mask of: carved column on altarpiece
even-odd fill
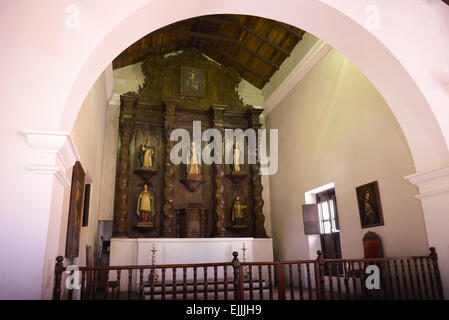
[[[114,220],[114,236],[127,236],[128,199],[129,191],[129,179],[130,157],[130,143],[133,135],[134,127],[134,118],[137,106],[137,98],[125,96],[121,96],[121,107],[119,123],[119,131],[120,145],[117,182],[116,186]]]
[[[222,158],[222,164],[214,164],[215,168],[215,176],[214,186],[215,218],[215,222],[214,233],[216,237],[224,237],[226,232],[225,225],[225,215],[224,186],[223,182],[224,176],[224,166],[223,162],[224,158]],[[224,136],[224,114],[225,106],[212,106],[211,108],[212,112],[213,126],[220,131],[223,138]]]
[[[255,225],[255,236],[259,238],[266,238],[267,236],[266,231],[264,226],[265,218],[263,212],[263,208],[264,202],[262,196],[263,187],[262,187],[260,171],[260,165],[258,153],[258,143],[256,143],[256,163],[251,165],[252,176],[253,194],[254,203]],[[258,109],[251,107],[248,111],[248,125],[256,131],[256,142],[259,138],[258,130],[262,127],[259,119],[260,115],[263,111],[262,109]]]
[[[163,224],[161,236],[169,238],[171,237],[175,237],[174,228],[174,165],[170,158],[170,153],[175,142],[170,140],[170,136],[175,126],[176,118],[176,108],[177,102],[173,101],[164,101],[164,103],[166,110],[164,122],[164,130],[166,139],[165,144],[165,164],[164,185],[163,196],[164,200],[163,209]]]

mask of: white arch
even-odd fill
[[[422,92],[428,88],[419,87],[411,75],[417,71],[405,69],[406,63],[401,63],[400,57],[393,54],[392,50],[400,52],[407,51],[410,55],[411,49],[399,47],[395,48],[388,37],[383,44],[384,32],[394,32],[395,19],[387,21],[390,8],[386,5],[379,4],[381,32],[376,36],[364,28],[363,24],[367,18],[366,5],[358,4],[349,8],[348,2],[342,5],[341,1],[318,1],[312,0],[265,2],[255,1],[209,1],[207,7],[200,1],[178,3],[176,9],[164,7],[161,1],[149,1],[128,16],[123,15],[123,20],[117,20],[115,26],[111,32],[103,34],[102,40],[86,60],[73,84],[65,104],[64,113],[61,119],[60,130],[70,130],[82,101],[98,76],[111,60],[128,46],[143,36],[163,26],[176,21],[200,15],[222,13],[237,13],[261,16],[289,23],[305,30],[319,37],[343,53],[357,65],[378,89],[391,108],[402,128],[408,142],[417,168],[422,170],[434,167],[449,161],[449,155],[446,142],[449,141],[449,134],[444,134],[439,125],[449,125],[449,121],[439,117],[437,121],[434,114],[440,111],[441,103],[436,104],[432,109],[427,101],[434,95]],[[408,1],[407,14],[412,9]],[[422,15],[421,7],[416,6]],[[416,68],[416,64],[409,67]],[[449,100],[446,95],[443,99]]]
[[[410,147],[418,172],[449,163],[449,97],[445,88],[449,80],[449,64],[446,56],[449,51],[449,9],[440,0],[398,0],[394,1],[372,0],[283,0],[271,1],[249,0],[194,0],[188,1],[142,0],[113,1],[107,0],[80,0],[75,3],[79,7],[80,29],[66,29],[65,21],[71,16],[65,9],[74,2],[68,0],[49,2],[35,0],[24,5],[14,1],[2,3],[0,36],[2,40],[2,56],[0,68],[2,107],[0,111],[0,139],[3,157],[0,172],[3,182],[0,186],[0,227],[0,256],[11,263],[0,265],[0,297],[39,297],[42,290],[42,279],[45,251],[50,209],[58,206],[63,192],[53,193],[53,179],[33,175],[24,169],[27,164],[52,163],[54,155],[38,153],[26,146],[18,131],[25,129],[45,129],[71,131],[77,114],[84,99],[97,78],[115,56],[141,37],[165,25],[187,18],[209,14],[235,13],[262,16],[292,24],[317,36],[336,48],[356,64],[377,88],[391,108],[403,130]],[[438,242],[449,266],[445,233],[445,212],[449,199],[443,197],[440,202],[424,203],[424,216],[440,218],[432,221],[426,219],[429,242]],[[366,5],[378,5],[380,14],[380,29],[371,33],[364,28],[366,17]],[[27,193],[27,202],[23,198],[23,189],[34,191]],[[432,241],[429,229],[436,235]],[[415,28],[411,30],[412,21]]]

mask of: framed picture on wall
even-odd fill
[[[363,228],[378,226],[384,225],[383,215],[379,193],[378,182],[376,181],[360,186],[356,188],[356,192],[358,203],[360,217],[362,229]]]
[[[65,256],[67,258],[71,258],[78,257],[79,251],[80,232],[81,228],[83,213],[84,196],[86,175],[79,161],[77,161],[73,167],[71,187],[70,198],[68,221]]]
[[[201,97],[205,96],[205,85],[206,87],[205,69],[188,66],[181,66],[180,87],[180,96],[186,96]]]

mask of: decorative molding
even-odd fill
[[[27,165],[26,169],[34,173],[43,174],[54,174],[65,188],[71,185],[65,176],[66,170],[73,167],[76,161],[80,161],[80,157],[70,133],[62,131],[42,130],[23,130],[22,132],[29,146],[39,152],[46,153],[55,153],[62,164],[62,167],[56,166],[52,162],[52,164]]]
[[[37,174],[54,174],[65,188],[70,186],[70,182],[66,177],[64,172],[58,166],[38,165],[29,165],[25,168],[30,171]]]
[[[308,73],[332,47],[321,40],[318,40],[307,53],[293,69],[277,88],[273,92],[266,100],[264,104],[265,115],[268,115],[279,103]]]
[[[420,193],[417,195],[415,197],[421,200],[441,196],[449,193],[449,164],[445,164],[445,165],[435,168],[418,173],[413,174],[405,177],[409,182],[415,185],[419,188]]]
[[[119,105],[121,104],[120,95],[119,93],[113,93],[113,94],[110,100],[109,101],[109,105]]]

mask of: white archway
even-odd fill
[[[393,3],[379,0],[366,1],[354,0],[343,1],[333,0],[224,1],[218,0],[200,1],[133,0],[122,2],[80,0],[77,5],[80,21],[79,28],[67,28],[67,19],[74,18],[73,11],[66,11],[71,1],[58,1],[49,6],[36,0],[24,7],[11,2],[6,5],[0,14],[5,27],[0,31],[5,48],[2,61],[2,103],[9,108],[2,108],[1,137],[6,152],[14,157],[6,159],[1,172],[4,181],[13,181],[12,185],[1,185],[3,215],[1,225],[9,229],[0,233],[0,243],[15,242],[22,249],[1,248],[1,257],[22,265],[2,266],[0,281],[4,288],[22,288],[29,297],[37,297],[41,291],[48,213],[52,203],[52,184],[47,179],[44,183],[25,169],[25,159],[35,161],[55,161],[29,149],[17,133],[24,129],[46,129],[70,131],[83,100],[97,78],[115,56],[141,37],[161,27],[179,20],[201,15],[231,13],[262,16],[292,24],[319,37],[347,56],[372,81],[391,108],[403,130],[411,150],[418,172],[449,163],[448,143],[449,139],[449,96],[445,91],[445,85],[449,80],[441,66],[446,66],[443,54],[449,52],[449,9],[440,1],[414,1],[400,0]],[[373,4],[377,6],[380,16],[380,28],[372,33],[364,28],[367,17],[366,7]],[[22,201],[20,194],[24,184],[36,191],[29,201]],[[426,26],[409,33],[409,21]],[[423,210],[438,211],[439,218],[443,214],[440,207],[425,205]],[[23,230],[27,235],[12,233],[8,230]],[[20,274],[32,270],[31,274],[25,280]],[[32,253],[27,249],[30,244],[34,245]],[[428,230],[434,226],[426,220]],[[447,242],[441,247],[447,251]],[[420,40],[420,45],[416,46],[416,39]]]

